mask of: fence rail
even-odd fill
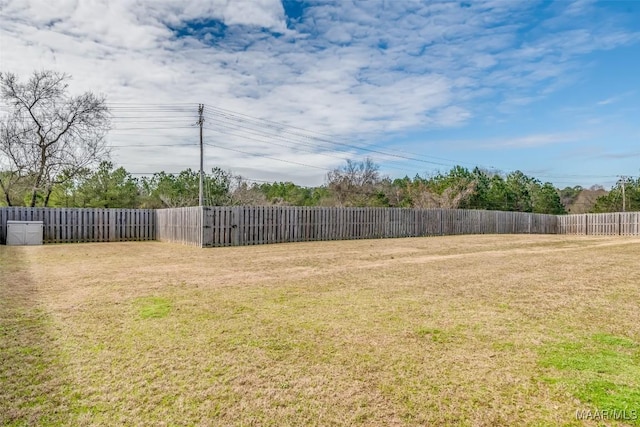
[[[44,225],[43,243],[106,242],[148,240],[156,240],[155,213],[150,209],[96,209],[74,208],[49,208],[5,207],[0,209],[0,244],[6,244],[6,237],[7,221],[11,220],[26,221],[42,221]]]

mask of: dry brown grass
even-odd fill
[[[575,410],[591,406],[578,400],[566,382],[549,380],[559,377],[556,369],[540,363],[541,351],[554,343],[581,340],[594,334],[609,334],[640,343],[640,239],[551,236],[461,236],[451,237],[304,243],[232,248],[202,249],[158,243],[48,245],[40,247],[0,247],[0,424],[99,425],[447,425],[580,425]]]

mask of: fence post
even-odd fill
[[[622,235],[622,213],[618,213],[618,235]]]
[[[231,212],[231,224],[230,222],[231,230],[231,246],[240,246],[240,238],[239,213],[240,207],[234,205]]]
[[[112,242],[117,241],[116,236],[116,213],[115,209],[109,209],[108,211],[109,225],[109,237],[108,241]]]
[[[208,227],[206,215],[207,207],[201,205],[199,206],[200,216],[200,237],[199,235],[200,245],[198,245],[202,248],[206,247],[206,243],[205,240],[207,225]]]
[[[584,234],[587,235],[588,235],[588,214],[585,214],[584,227]]]

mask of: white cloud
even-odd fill
[[[580,55],[597,50],[638,42],[638,34],[598,21],[589,2],[553,4],[553,13],[532,26],[531,20],[535,2],[473,1],[468,8],[452,2],[388,1],[306,2],[302,18],[287,25],[286,11],[280,0],[193,0],[188,2],[173,0],[7,0],[0,15],[0,69],[27,75],[35,69],[54,68],[74,75],[73,89],[105,92],[111,102],[162,104],[205,103],[354,141],[368,138],[382,140],[395,132],[459,126],[483,112],[487,104],[507,112],[545,96],[581,66]],[[288,179],[322,181],[325,172],[251,157],[236,152],[219,150],[207,160],[221,165],[253,172],[252,178],[281,173]],[[332,168],[341,163],[339,145],[331,150],[339,158],[296,153],[294,149],[218,134],[214,136],[241,150]],[[193,141],[194,129],[185,128],[172,133],[137,130],[114,132],[109,139],[118,144],[138,142],[151,145],[178,141]],[[168,148],[144,153],[150,168],[171,170],[189,163],[191,153]],[[118,163],[140,163],[140,150],[118,149]],[[517,146],[539,145],[554,138],[522,139]],[[127,119],[116,119],[117,128],[133,127]],[[153,116],[158,114],[150,108],[138,114]],[[187,113],[184,127],[194,121]],[[141,123],[139,127],[152,128],[152,123]],[[169,127],[180,121],[166,120]]]
[[[598,107],[599,106],[603,106],[617,103],[635,94],[635,91],[629,91],[627,92],[615,95],[597,102]]]

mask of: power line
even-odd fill
[[[286,148],[290,148],[301,151],[338,159],[344,161],[352,158],[354,152],[341,151],[339,150],[336,152],[345,154],[346,156],[340,156],[322,151],[299,147],[301,145],[304,147],[319,147],[316,145],[286,138],[279,135],[272,135],[264,133],[255,132],[250,129],[248,130],[251,135],[261,136],[262,138],[257,138],[243,134],[234,133],[229,131],[222,130],[219,128],[228,129],[236,130],[225,124],[217,123],[215,128],[209,126],[205,129],[224,135],[233,136],[241,139],[254,141],[274,146],[280,146]],[[388,168],[395,170],[407,171],[408,169],[405,165],[397,161],[384,159],[385,165],[394,164],[402,166],[401,168],[395,167]],[[293,146],[284,144],[277,143],[272,140],[266,140],[263,138],[275,138],[286,143],[294,144]],[[245,129],[241,126],[235,126],[238,128]],[[321,147],[326,149],[327,147]]]
[[[350,156],[340,156],[321,151],[316,151],[309,149],[277,143],[240,134],[222,131],[211,127],[205,126],[205,129],[224,135],[237,137],[243,140],[250,140],[274,146],[278,146],[286,148],[292,148],[296,150],[304,152],[345,161],[350,159]],[[386,169],[407,172],[408,168],[402,164],[396,161],[390,161],[385,161]],[[389,167],[388,164],[403,166],[401,167]],[[350,154],[345,152],[339,151],[341,153]],[[262,156],[258,154],[253,154],[257,156]],[[330,170],[329,168],[324,170]]]
[[[280,129],[288,133],[325,142],[330,144],[339,145],[345,145],[360,150],[371,150],[372,144],[364,147],[352,144],[348,144],[336,141],[334,136],[328,134],[310,130],[297,126],[280,123],[273,121],[217,107],[210,107],[210,110],[214,110],[214,114],[233,117],[259,125],[261,125],[275,129]],[[430,158],[457,163],[467,163],[454,160],[435,157],[427,155],[412,153],[405,153],[417,156]],[[299,132],[294,132],[289,129],[292,129]],[[390,155],[392,153],[384,153]]]
[[[112,130],[115,130],[147,130],[165,130],[186,129],[193,129],[193,127],[189,126],[173,126],[171,127],[151,127],[153,128],[147,127],[127,127],[121,128],[119,127]]]
[[[334,158],[341,160],[346,160],[346,158],[334,155],[302,148],[298,147],[293,147],[289,145],[275,143],[272,141],[265,141],[264,139],[260,139],[238,134],[221,131],[217,129],[210,127],[204,127],[208,130],[219,133],[224,135],[233,136],[244,139],[268,144],[288,148],[294,148],[294,149],[314,154],[321,155]]]
[[[397,150],[392,151],[373,148],[380,145],[366,145],[345,142],[342,138],[290,124],[286,124],[215,106],[207,105],[207,110],[203,115],[213,124],[205,129],[221,134],[258,142],[268,145],[288,148],[342,160],[346,160],[357,152],[364,152],[374,154],[378,161],[384,162],[386,169],[413,172],[404,162],[410,162],[448,167],[464,164],[470,164],[488,169],[498,169],[464,161]],[[106,105],[112,113],[111,117],[114,122],[113,134],[124,136],[137,136],[142,134],[137,132],[129,135],[120,133],[130,131],[158,131],[194,129],[195,108],[198,104],[193,102],[150,103],[122,101],[107,101]],[[566,179],[555,183],[580,183],[576,180],[611,178],[617,177],[612,175],[560,174],[539,174],[524,170],[528,174],[532,174],[537,178]],[[219,148],[258,157],[325,170],[329,169],[307,164],[215,145]],[[156,146],[161,147],[190,146],[191,144],[119,144],[110,146],[117,148]],[[0,110],[10,111],[11,107],[0,103]],[[135,126],[135,124],[152,125],[158,123],[166,126]],[[399,164],[401,168],[388,167],[392,164]],[[331,150],[335,152],[322,151],[318,149]],[[177,125],[170,126],[171,122]]]
[[[368,152],[390,157],[433,165],[447,166],[448,167],[452,165],[432,161],[409,157],[401,154],[386,152],[379,150],[331,140],[326,137],[317,137],[300,133],[297,133],[287,129],[286,127],[312,133],[312,131],[307,131],[301,128],[293,126],[281,124],[264,120],[265,123],[262,126],[270,128],[278,127],[281,132],[301,137],[312,141],[324,143],[336,146],[349,148],[355,150]],[[242,116],[251,117],[238,113],[227,113],[218,115],[242,122],[246,122],[250,120],[242,118]],[[257,126],[260,126],[260,119],[251,118]]]
[[[320,151],[301,148],[300,145],[315,148],[321,147],[317,143],[313,143],[297,138],[288,137],[281,134],[274,134],[259,128],[257,129],[242,125],[235,122],[233,118],[226,118],[221,122],[219,118],[207,113],[207,117],[211,119],[218,120],[215,124],[216,128],[210,127],[206,127],[206,129],[225,135],[233,136],[246,140],[252,140],[270,145],[281,146],[320,155],[336,158],[340,160],[347,160],[355,154],[351,151],[346,151],[341,147],[337,149],[339,153],[344,153],[347,157],[338,156]],[[449,167],[454,166],[440,163],[421,160],[379,151],[367,149],[368,151],[388,157],[401,157],[406,160],[431,164],[438,164]],[[404,164],[397,161],[386,159],[376,159],[384,162],[385,165],[393,164],[400,165],[400,167],[387,167],[387,169],[402,171],[406,173],[415,173],[415,170],[410,169]],[[265,138],[277,139],[286,143],[294,144],[294,146],[280,144],[271,140],[267,141],[242,134],[230,132],[229,130],[234,130]],[[328,141],[332,144],[352,147],[353,150],[361,150],[364,148],[360,147]],[[313,137],[306,135],[301,135],[308,139]],[[322,148],[330,148],[323,144]],[[301,134],[293,133],[296,136]],[[337,150],[333,146],[332,150]]]
[[[294,161],[286,160],[255,153],[252,153],[236,149],[231,148],[209,143],[205,143],[204,145],[210,146],[222,149],[236,152],[256,157],[260,157],[276,161],[298,165],[327,171],[330,171],[330,169],[325,168],[307,164]]]
[[[140,147],[148,148],[161,147],[190,147],[199,145],[194,143],[192,144],[138,144],[116,145],[109,145],[109,147],[114,148],[119,148]]]

